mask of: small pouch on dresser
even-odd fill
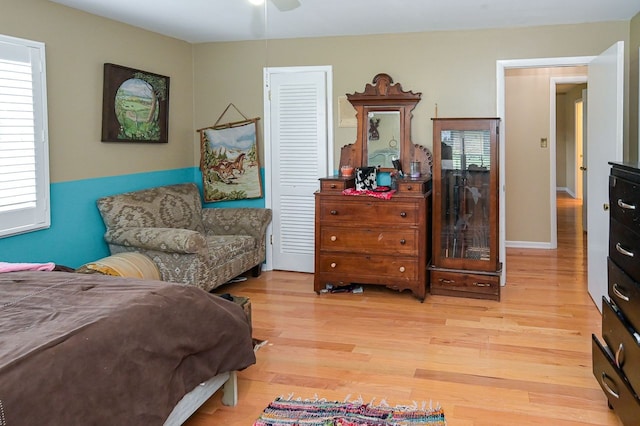
[[[364,190],[373,190],[377,188],[377,171],[376,167],[361,167],[356,169],[356,174],[355,181],[356,189],[361,191]]]

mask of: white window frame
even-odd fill
[[[48,228],[50,227],[50,192],[47,107],[46,78],[45,47],[44,43],[7,36],[0,34],[0,61],[16,61],[22,64],[30,64],[32,77],[33,137],[33,150],[22,158],[32,158],[35,172],[35,184],[30,187],[35,190],[35,194],[28,202],[11,206],[12,197],[17,198],[8,188],[12,179],[8,172],[3,174],[3,170],[8,171],[12,156],[11,149],[3,149],[2,144],[14,136],[2,139],[3,127],[11,133],[8,128],[15,124],[7,113],[3,118],[3,103],[6,112],[7,105],[11,103],[11,91],[8,84],[4,89],[0,86],[0,238]]]

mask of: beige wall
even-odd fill
[[[57,182],[179,168],[193,166],[193,105],[192,46],[187,43],[88,14],[44,0],[1,0],[0,17],[0,34],[44,42],[46,47],[50,162],[51,182]],[[101,136],[103,65],[106,61],[170,77],[169,144],[102,143]]]
[[[556,94],[555,99],[556,97],[556,187],[562,188],[567,186],[567,168],[566,164],[567,158],[567,142],[565,138],[568,123],[567,120],[567,112],[564,106],[565,94]]]
[[[333,65],[333,96],[336,163],[340,147],[355,140],[355,128],[337,128],[337,100],[339,96],[361,90],[379,71],[388,73],[407,90],[422,92],[422,99],[414,111],[413,130],[413,142],[432,147],[432,120],[437,102],[440,116],[496,116],[496,60],[566,56],[586,56],[598,54],[618,40],[629,41],[629,22],[610,22],[595,24],[570,25],[500,30],[461,31],[283,40],[271,40],[267,42],[205,43],[194,46],[195,103],[195,122],[197,127],[204,127],[213,123],[231,101],[247,115],[262,116],[262,91],[261,80],[263,67]]]
[[[550,178],[549,148],[540,147],[540,138],[549,138],[549,89],[550,69],[537,69],[507,70],[505,81],[505,131],[507,135],[505,151],[506,212],[506,240],[519,242],[526,241],[548,241],[550,222],[549,218],[550,204],[549,192]]]
[[[329,65],[333,67],[333,100],[336,162],[340,146],[355,141],[355,128],[337,128],[337,98],[361,90],[379,71],[388,73],[407,90],[422,92],[422,100],[414,111],[413,142],[432,147],[432,117],[437,103],[440,116],[494,116],[496,112],[496,60],[509,59],[596,55],[618,40],[625,41],[627,59],[635,57],[631,86],[635,85],[632,104],[637,104],[637,52],[640,41],[640,24],[638,16],[631,22],[622,22],[492,30],[437,32],[385,35],[199,44],[194,45],[81,12],[44,0],[2,0],[0,30],[2,34],[44,42],[47,47],[47,57],[51,174],[52,182],[76,180],[196,166],[199,162],[199,140],[195,129],[213,124],[231,101],[248,117],[263,117],[262,67]],[[102,67],[106,61],[164,75],[170,76],[169,144],[100,143],[102,104]],[[520,171],[509,163],[506,170],[516,170],[507,177],[508,188],[518,188],[507,204],[507,239],[538,241],[543,232],[533,232],[530,236],[510,235],[513,229],[528,229],[528,223],[548,207],[548,201],[536,203],[548,186],[548,165],[527,164]],[[630,118],[631,128],[636,132],[634,145],[627,150],[637,153],[637,108]],[[524,142],[507,140],[507,152],[518,151],[510,148]],[[536,158],[540,153],[539,147],[531,152]],[[515,217],[523,222],[511,223]],[[548,98],[548,89],[541,91]],[[534,134],[538,144],[540,135]]]
[[[441,117],[496,116],[496,60],[597,55],[618,40],[623,40],[628,45],[630,22],[611,22],[607,23],[496,30],[462,31],[286,40],[271,40],[267,42],[211,43],[199,44],[194,47],[195,103],[195,121],[198,128],[212,124],[231,101],[248,116],[262,116],[263,104],[261,82],[263,67],[333,65],[333,95],[336,165],[340,146],[356,141],[355,129],[337,127],[338,96],[359,91],[378,73],[387,72],[407,90],[422,92],[422,99],[413,112],[412,141],[432,148],[432,123],[436,103]],[[549,137],[549,84],[550,72],[546,71],[534,84],[533,103],[507,103],[507,116],[529,111],[537,102],[546,113],[532,120],[526,115],[521,124],[526,130],[521,137],[512,137],[511,128],[507,132],[507,155],[517,153],[517,158],[507,160],[507,240],[541,242],[550,241],[550,177],[548,149],[539,149],[539,137]]]
[[[524,242],[547,243],[551,242],[551,198],[556,192],[551,193],[550,131],[550,81],[552,77],[580,76],[587,73],[583,67],[511,69],[506,71],[505,86],[505,130],[507,137],[505,145],[506,219],[506,241],[520,243]],[[566,144],[561,142],[561,153],[556,153],[557,167],[565,173],[563,180],[567,184],[566,171],[567,151]],[[562,118],[568,119],[562,103],[555,108]],[[547,138],[547,147],[541,147],[541,138]],[[560,123],[561,127],[566,130],[566,124]]]

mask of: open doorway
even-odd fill
[[[506,158],[506,139],[515,140],[512,136],[505,131],[505,122],[509,119],[506,115],[507,107],[505,92],[506,92],[506,71],[514,69],[526,69],[546,67],[556,68],[561,67],[587,66],[595,57],[566,57],[564,58],[545,58],[533,59],[499,60],[496,64],[497,90],[497,116],[503,118],[500,131],[499,163],[500,167],[500,193],[499,224],[500,244],[499,255],[503,263],[503,273],[501,279],[501,285],[506,284],[508,265],[506,261],[506,250],[507,240],[510,244],[519,243],[513,240],[508,240],[506,223],[507,219],[506,210],[507,197],[506,170],[508,164]],[[539,170],[534,167],[529,173],[521,173],[517,179],[524,179],[526,191],[522,192],[523,197],[519,202],[516,197],[515,209],[510,209],[510,217],[524,217],[531,218],[532,214],[527,208],[532,205],[538,207],[536,203],[531,202],[527,197],[529,190],[538,191],[546,191],[547,197],[542,203],[545,207],[544,215],[550,218],[551,204],[556,204],[555,195],[555,174],[551,175],[548,164],[545,170]],[[529,107],[526,102],[521,99],[516,108]],[[549,86],[547,82],[540,93],[549,93]],[[544,136],[539,141],[535,140],[535,146],[544,145]],[[555,155],[546,157],[555,163]],[[524,224],[523,228],[528,228],[528,224]],[[550,179],[554,179],[552,187]],[[527,164],[526,170],[532,165]],[[547,105],[551,102],[547,98]],[[551,234],[549,229],[547,235]]]
[[[505,112],[504,121],[507,143],[504,148],[505,158],[504,167],[506,187],[505,193],[507,217],[505,234],[507,243],[510,247],[550,249],[557,249],[557,191],[563,191],[574,197],[576,192],[575,171],[578,166],[575,151],[574,116],[573,101],[582,95],[581,87],[586,87],[587,66],[531,66],[505,70]]]
[[[583,200],[584,195],[584,176],[583,172],[585,171],[584,160],[584,112],[583,114],[584,106],[584,101],[582,97],[574,101],[574,122],[575,148],[576,168],[575,172],[576,188],[575,194],[577,199]]]
[[[586,193],[582,185],[586,182],[584,174],[586,169],[584,159],[584,119],[583,108],[585,104],[582,97],[586,95],[587,85],[586,76],[582,77],[558,78],[551,78],[552,86],[551,90],[555,95],[555,125],[550,126],[555,129],[556,161],[556,194],[555,217],[556,248],[566,253],[568,249],[573,252],[572,259],[585,263],[587,250],[586,229],[586,205],[583,198]]]
[[[586,206],[583,201],[585,193],[584,188],[584,174],[586,170],[585,166],[583,129],[586,124],[583,109],[584,103],[583,99],[586,95],[587,85],[586,67],[577,67],[578,71],[584,71],[585,75],[566,77],[551,77],[550,92],[555,95],[551,97],[552,101],[551,110],[556,112],[550,118],[552,133],[555,137],[556,155],[556,188],[558,193],[564,192],[572,198],[580,201],[580,211],[582,215],[581,222],[586,232]],[[557,206],[556,202],[556,210],[550,213],[556,214],[556,226],[550,230],[556,233],[556,244],[558,235]]]
[[[589,237],[588,242],[588,291],[599,310],[602,296],[606,294],[606,250],[608,246],[608,213],[605,208],[608,200],[608,176],[610,167],[608,161],[622,161],[623,144],[624,80],[624,42],[618,41],[597,56],[593,57],[552,58],[514,60],[497,60],[497,112],[499,117],[505,117],[506,104],[505,97],[505,70],[512,68],[574,66],[588,65],[589,90],[588,109],[587,153],[588,209],[587,225]],[[507,163],[505,157],[506,140],[513,141],[511,133],[505,133],[504,121],[501,126],[500,153],[500,180],[501,184],[500,203],[500,222],[501,226],[500,257],[506,261],[505,221],[507,217],[506,211],[505,192],[507,188],[504,167]],[[553,192],[553,202],[555,202],[555,174],[550,174],[547,168],[529,176],[527,190],[545,186],[544,177],[547,172],[546,183],[553,182],[553,186],[546,193]],[[525,200],[526,206],[536,206],[536,200]],[[525,219],[533,218],[531,212],[526,210]],[[503,278],[505,278],[507,266],[506,262],[503,266]],[[598,117],[598,120],[589,120],[589,117]],[[541,138],[540,147],[545,142]],[[540,176],[542,182],[535,181]],[[509,217],[514,216],[510,211]]]
[[[576,131],[576,155],[578,167],[576,171],[577,193],[577,197],[582,200],[582,208],[581,212],[582,218],[583,233],[587,233],[587,202],[586,198],[588,192],[586,187],[587,181],[584,175],[586,171],[586,141],[587,118],[586,109],[587,89],[582,89],[582,97],[576,101],[575,106],[576,122],[575,120]]]

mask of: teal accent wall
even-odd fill
[[[0,261],[9,262],[29,262],[38,263],[53,262],[60,265],[76,268],[85,263],[105,257],[110,254],[103,237],[105,228],[96,206],[96,200],[101,197],[114,194],[158,186],[189,182],[194,182],[202,189],[202,178],[198,167],[188,168],[64,182],[51,184],[51,225],[49,229],[17,235],[0,239]],[[206,203],[205,207],[223,208],[228,207],[264,207],[264,198],[224,202]],[[261,168],[261,176],[265,172]]]

